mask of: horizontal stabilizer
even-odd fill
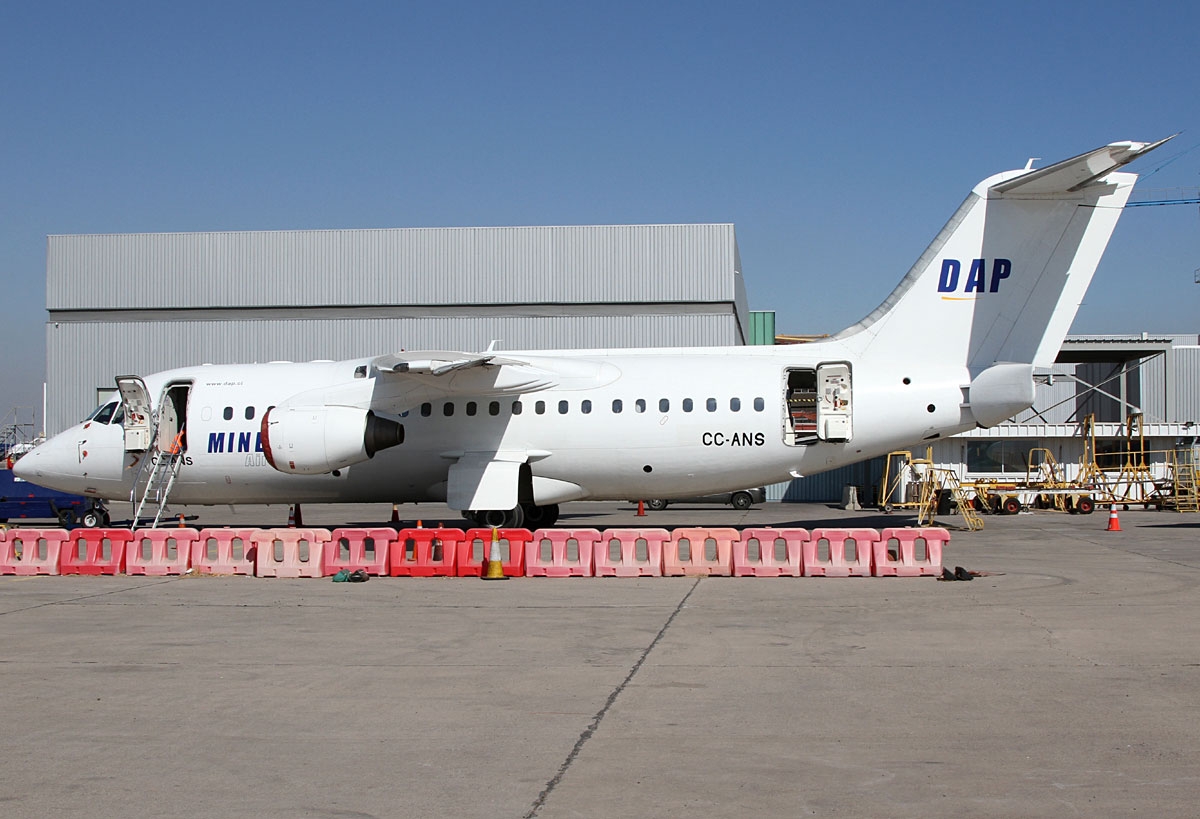
[[[989,190],[1003,194],[1053,195],[1077,191],[1151,151],[1177,136],[1173,135],[1153,143],[1147,143],[1126,141],[1116,142],[1041,169],[1037,169],[992,186]]]

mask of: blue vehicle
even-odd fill
[[[14,520],[32,520],[45,519],[56,520],[59,525],[67,527],[80,523],[87,527],[107,526],[110,521],[109,513],[100,500],[45,488],[16,477],[6,459],[0,462],[0,523],[7,523]]]

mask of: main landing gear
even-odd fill
[[[531,504],[522,504],[509,510],[473,510],[464,512],[463,516],[477,526],[485,528],[524,528],[534,529],[552,526],[559,518],[559,508],[557,504],[538,506]]]

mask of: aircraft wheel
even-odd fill
[[[90,508],[81,515],[80,521],[85,528],[96,528],[104,525],[102,514],[96,508]]]
[[[524,524],[526,528],[533,529],[549,527],[554,525],[559,515],[559,508],[557,504],[550,504],[543,506],[531,504],[522,504],[521,508],[524,514]]]
[[[661,511],[667,509],[668,501],[661,499],[652,499],[644,501],[645,508],[655,511]]]
[[[76,520],[76,513],[71,509],[62,509],[57,512],[58,521],[63,528],[68,528],[75,524]]]
[[[750,494],[746,492],[737,492],[731,496],[731,504],[735,509],[742,510],[747,510],[751,508],[753,500]]]
[[[111,520],[110,513],[105,509],[102,508],[98,510],[101,516],[101,526],[107,527],[111,524]]]
[[[471,513],[477,525],[486,528],[496,528],[509,526],[509,517],[512,511],[506,510],[479,510]]]

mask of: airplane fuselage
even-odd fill
[[[568,384],[511,395],[422,399],[411,395],[408,410],[396,418],[404,426],[404,442],[365,461],[321,475],[288,475],[273,469],[263,451],[262,414],[301,391],[329,389],[365,399],[379,391],[371,375],[354,378],[372,359],[331,362],[201,366],[158,373],[145,379],[148,394],[158,396],[170,385],[187,385],[185,453],[171,501],[204,504],[291,502],[393,502],[445,500],[448,468],[466,452],[502,452],[529,464],[536,503],[685,495],[771,483],[835,468],[932,437],[948,435],[976,426],[962,402],[962,387],[971,381],[965,367],[932,368],[925,363],[905,367],[902,357],[885,366],[859,362],[836,341],[799,346],[504,353],[572,363],[582,374]],[[125,452],[122,425],[91,420],[63,435],[78,438],[77,462],[53,469],[56,486],[106,499],[128,499],[144,453]],[[845,397],[852,426],[848,441],[821,437],[812,417],[802,430],[789,413],[789,374],[814,374],[825,364],[845,365],[851,375]]]

